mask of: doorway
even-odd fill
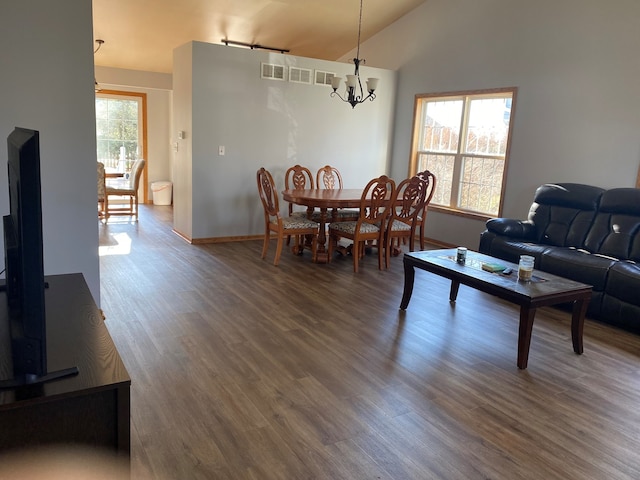
[[[147,175],[149,160],[147,156],[147,97],[146,93],[120,91],[112,90],[102,90],[96,93],[96,127],[97,161],[104,164],[107,175],[127,176],[135,160],[141,158],[146,160],[140,184],[143,203],[148,202]]]

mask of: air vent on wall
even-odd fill
[[[315,84],[318,85],[331,85],[332,83],[332,79],[336,76],[335,72],[329,72],[317,70],[315,72]]]
[[[261,66],[261,78],[285,81],[285,67],[282,65],[262,63]]]
[[[291,82],[298,83],[311,84],[312,72],[310,69],[306,69],[297,67],[289,67],[289,81]]]

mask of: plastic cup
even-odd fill
[[[519,260],[518,275],[518,280],[525,282],[531,281],[535,258],[533,256],[525,255],[521,255]]]

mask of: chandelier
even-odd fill
[[[333,90],[330,95],[332,97],[336,96],[345,102],[349,103],[353,109],[357,105],[367,100],[373,101],[376,97],[375,92],[379,78],[370,78],[366,81],[366,85],[368,96],[365,95],[359,73],[359,67],[361,63],[365,63],[365,59],[360,59],[360,43],[362,19],[362,14],[363,0],[360,0],[360,9],[357,46],[356,58],[352,59],[355,65],[355,71],[353,75],[347,75],[345,80],[346,90],[344,98],[338,91],[342,78],[333,76],[331,86]]]

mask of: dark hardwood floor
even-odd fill
[[[299,258],[284,250],[279,267],[273,267],[274,240],[266,260],[260,260],[261,241],[191,246],[171,232],[171,207],[142,206],[138,224],[115,218],[101,228],[102,305],[108,326],[132,379],[132,478],[194,479],[640,479],[640,337],[587,320],[582,357],[572,353],[568,311],[540,309],[535,319],[528,370],[516,368],[518,308],[461,285],[456,305],[449,304],[447,280],[418,270],[412,301],[405,313],[398,310],[403,288],[402,259],[394,257],[389,271],[378,271],[376,255],[368,255],[354,275],[351,258],[338,258],[329,265],[311,264],[309,251]]]

